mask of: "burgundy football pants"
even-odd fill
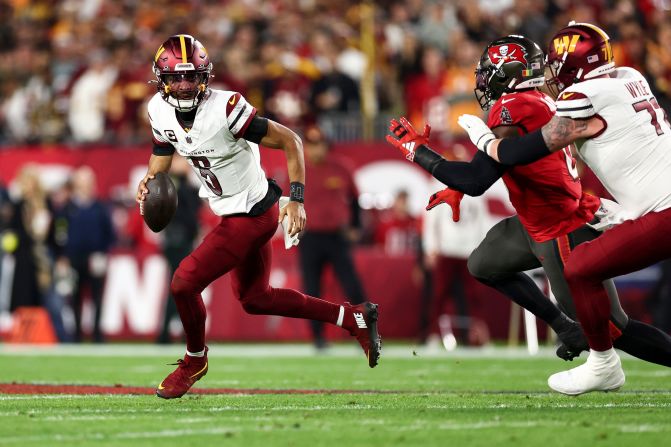
[[[629,220],[607,231],[599,237],[576,247],[568,258],[564,272],[576,306],[576,313],[588,339],[590,347],[598,352],[612,348],[612,343],[609,328],[610,303],[602,282],[607,279],[636,271],[671,257],[671,208],[660,212],[651,212],[635,220]]]
[[[208,234],[197,248],[181,262],[172,279],[171,292],[176,302],[186,335],[188,352],[198,352],[204,349],[206,311],[200,294],[211,282],[231,271],[233,290],[247,313],[254,314],[266,314],[309,319],[335,323],[338,318],[340,306],[323,300],[310,297],[294,290],[273,288],[269,284],[272,254],[270,240],[276,230],[278,223],[278,207],[274,205],[262,215],[257,217],[241,216],[224,216],[216,227]],[[349,322],[346,317],[342,327],[347,327]]]

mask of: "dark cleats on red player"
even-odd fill
[[[377,329],[378,311],[378,305],[368,302],[349,307],[352,312],[355,324],[355,328],[351,331],[351,335],[355,336],[363,349],[367,357],[369,366],[373,368],[377,365],[380,357],[382,344],[380,336]]]
[[[206,374],[208,370],[207,346],[203,357],[194,357],[185,355],[184,359],[180,359],[174,364],[179,366],[159,384],[156,390],[156,396],[166,399],[180,398],[190,389],[192,385]]]

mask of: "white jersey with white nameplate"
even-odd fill
[[[665,112],[652,94],[645,78],[637,70],[627,67],[619,67],[607,78],[597,78],[577,83],[564,90],[557,99],[557,116],[575,119],[599,118],[604,122],[605,130],[596,136],[586,140],[578,149],[580,155],[623,209],[627,219],[635,219],[649,212],[663,210],[671,207],[671,128]]]
[[[155,145],[170,145],[182,156],[186,158],[198,175],[202,184],[199,192],[200,196],[209,200],[209,204],[214,213],[220,216],[247,212],[266,195],[268,188],[266,176],[260,164],[260,155],[258,145],[241,138],[257,111],[239,93],[212,89],[198,107],[192,127],[187,132],[177,120],[175,108],[165,102],[158,93],[149,102],[148,109]]]

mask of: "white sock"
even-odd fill
[[[195,353],[189,352],[187,349],[186,353],[188,356],[195,357],[204,357],[205,353],[205,349],[202,349],[204,350]]]
[[[590,350],[590,357],[592,357],[596,360],[603,361],[610,359],[612,356],[616,354],[614,348],[611,348],[605,351],[600,351]]]
[[[344,317],[344,306],[341,305],[340,307],[339,314],[336,324],[338,326],[342,327],[342,325]]]
[[[613,347],[605,351],[599,351],[591,350],[586,363],[590,365],[590,368],[596,372],[607,372],[614,366],[614,362],[617,362],[618,358],[617,354]]]

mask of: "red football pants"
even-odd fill
[[[185,331],[188,351],[197,352],[204,349],[204,336],[206,312],[200,294],[211,282],[231,271],[232,288],[247,313],[254,314],[267,314],[309,319],[335,323],[340,311],[340,306],[323,300],[310,297],[294,290],[273,288],[268,284],[271,270],[272,251],[270,241],[278,226],[278,207],[275,205],[262,215],[257,217],[241,216],[223,216],[220,222],[194,251],[181,262],[173,277],[171,287]],[[348,328],[350,319],[344,319],[343,327]]]
[[[607,231],[599,237],[576,247],[568,258],[564,272],[576,306],[576,313],[586,335],[591,348],[597,351],[604,351],[613,347],[609,330],[610,302],[602,283],[606,279],[637,271],[660,261],[671,257],[671,208],[660,212],[651,212],[635,220],[629,220]]]

